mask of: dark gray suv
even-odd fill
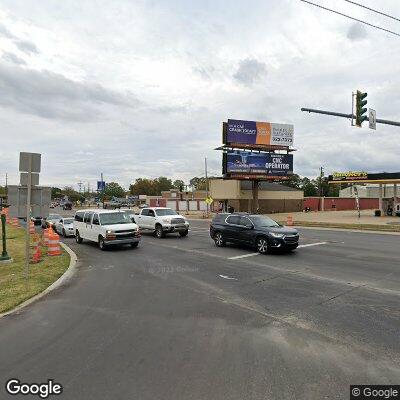
[[[210,225],[210,235],[218,247],[223,247],[229,242],[238,244],[254,246],[260,253],[264,254],[273,249],[279,249],[291,251],[298,248],[299,234],[296,229],[283,226],[266,216],[243,213],[234,213],[230,214],[222,213],[216,215]]]

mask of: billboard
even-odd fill
[[[284,146],[288,147],[293,145],[294,131],[294,126],[289,124],[284,124],[265,122],[248,121],[228,119],[226,126],[226,134],[224,138],[224,143],[227,144],[259,145],[278,146]]]
[[[224,158],[224,174],[264,175],[268,177],[284,177],[293,174],[293,155],[289,154],[261,153],[254,153],[242,151],[228,151]]]
[[[97,191],[104,191],[106,187],[106,185],[105,181],[97,181]]]

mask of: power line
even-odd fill
[[[392,16],[383,12],[376,10],[359,3],[349,0],[343,0],[349,3],[363,8],[373,12],[384,16],[400,22],[400,19]]]
[[[307,0],[299,0],[301,1],[317,7],[334,13],[345,17],[369,26],[392,34],[400,37],[400,34],[381,27],[376,25],[371,24],[367,22],[350,16],[335,10],[330,9],[326,7],[311,2]]]

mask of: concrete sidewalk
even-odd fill
[[[358,213],[355,209],[350,211],[321,211],[286,213],[268,214],[272,218],[281,221],[286,221],[288,216],[292,216],[295,223],[298,222],[316,222],[333,223],[356,224],[388,225],[400,225],[400,218],[396,216],[391,217],[387,216],[377,217],[374,216],[374,210],[362,210],[360,219],[358,217]]]

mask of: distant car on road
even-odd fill
[[[260,215],[255,215],[244,213],[234,213],[230,214],[224,213],[216,215],[210,225],[210,236],[218,247],[224,247],[228,242],[232,243],[251,246],[256,248],[259,253],[265,254],[274,249],[293,250],[298,248],[299,234],[296,229],[280,225],[280,224],[268,217]]]
[[[141,234],[138,225],[132,222],[126,213],[118,210],[89,209],[87,210],[81,210],[76,212],[73,225],[77,244],[81,243],[85,240],[96,242],[101,250],[105,250],[108,246],[122,244],[129,244],[133,247],[137,247],[141,239]]]
[[[63,210],[72,210],[72,203],[70,202],[65,202],[63,205]]]
[[[154,232],[158,238],[163,238],[168,233],[178,233],[182,237],[187,236],[189,231],[189,224],[185,217],[179,214],[175,211],[169,208],[161,207],[148,207],[140,210],[139,214],[134,217],[136,223],[139,225],[140,229],[145,229]]]
[[[45,229],[46,228],[53,228],[54,231],[55,229],[55,224],[59,222],[62,218],[62,216],[58,214],[48,214],[50,215],[46,218],[42,218],[41,226]]]
[[[70,236],[74,236],[74,229],[73,224],[74,220],[73,216],[68,218],[63,218],[58,222],[55,225],[55,231],[59,234],[65,237]]]
[[[42,217],[40,216],[33,216],[32,215],[31,220],[34,224],[35,225],[41,225],[42,221]]]

